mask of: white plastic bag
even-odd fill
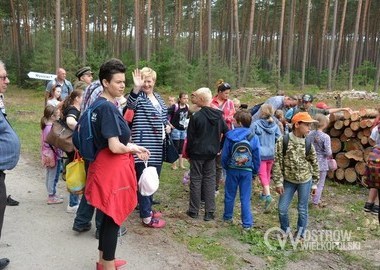
[[[142,173],[139,179],[138,185],[139,187],[139,191],[142,196],[149,196],[153,194],[158,190],[159,184],[159,179],[157,171],[155,167],[151,166],[147,166],[148,162],[144,162],[145,166],[145,168]]]

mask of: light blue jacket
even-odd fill
[[[249,136],[251,132],[249,128],[242,127],[238,127],[234,129],[227,132],[222,151],[221,161],[222,163],[222,167],[227,170],[229,169],[228,165],[232,156],[232,148],[235,143],[243,140]],[[251,140],[250,139],[250,144],[252,152],[252,174],[255,175],[257,174],[260,166],[260,145],[257,136],[253,136]]]
[[[258,119],[252,123],[250,128],[255,135],[259,137],[260,145],[260,152],[261,160],[274,160],[275,144],[278,138],[282,135],[279,126],[274,122],[269,122],[265,119]]]

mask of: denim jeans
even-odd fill
[[[227,172],[225,184],[224,212],[223,217],[224,220],[231,220],[233,217],[233,212],[235,203],[235,199],[237,192],[238,187],[239,189],[240,198],[241,206],[241,212],[242,226],[245,228],[249,228],[253,226],[253,217],[251,209],[251,201],[252,179],[252,172],[244,170],[238,170],[230,169],[225,172]]]
[[[63,159],[59,158],[57,160],[57,164],[56,168],[57,167],[55,176],[54,180],[53,191],[53,195],[57,194],[56,193],[56,187],[59,180],[59,178],[62,168],[62,160]]]
[[[279,216],[280,226],[283,231],[287,233],[290,232],[288,209],[292,201],[295,192],[297,191],[298,197],[298,206],[297,204],[298,213],[297,230],[299,234],[303,237],[307,226],[308,218],[308,201],[310,194],[312,183],[311,179],[304,183],[297,184],[284,180],[283,187],[284,185],[284,193],[280,197],[278,205],[279,211]]]
[[[75,206],[79,204],[79,195],[73,194],[70,193],[69,196],[69,206],[71,207]]]
[[[4,215],[6,207],[7,198],[6,191],[5,179],[5,175],[4,171],[1,170],[0,173],[0,239],[3,225]]]
[[[137,192],[140,212],[140,218],[146,218],[151,216],[153,197],[153,195],[149,196],[144,196],[139,193],[141,192]],[[142,173],[145,168],[145,164],[141,162],[139,163],[135,163],[135,168],[136,172],[137,180],[138,181]],[[156,168],[159,176],[161,171],[162,165],[153,165],[148,162],[148,166],[152,166]]]
[[[73,226],[79,228],[87,226],[91,221],[94,213],[95,209],[93,206],[88,203],[84,191],[83,194],[79,204]],[[96,214],[95,218],[96,228],[99,229],[101,225],[103,219],[103,215],[104,215],[100,210],[96,210]],[[86,174],[88,171],[89,163],[86,159],[85,162],[85,168]]]
[[[83,194],[78,207],[75,219],[74,220],[74,227],[81,228],[86,226],[91,222],[95,208],[87,202],[87,200],[84,194]],[[100,228],[103,217],[103,213],[101,211],[97,210],[96,209],[96,214],[95,218],[96,228],[98,229]]]

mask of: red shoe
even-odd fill
[[[162,216],[162,212],[160,211],[153,211],[155,210],[151,211],[151,217],[155,219],[160,219]]]
[[[121,269],[127,264],[127,261],[119,259],[115,259],[115,266],[116,270]],[[103,265],[98,262],[96,264],[96,270],[103,270]]]
[[[164,220],[160,219],[152,218],[150,222],[151,223],[145,224],[147,223],[142,222],[144,226],[150,227],[153,228],[163,228],[166,224],[166,222]]]

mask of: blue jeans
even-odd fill
[[[144,196],[139,193],[141,192],[137,192],[140,212],[140,218],[146,218],[151,216],[153,197],[153,195],[149,196]],[[145,168],[145,164],[141,162],[142,163],[135,163],[135,168],[136,172],[137,180],[138,181],[142,173]],[[162,165],[153,165],[148,162],[148,166],[152,166],[156,168],[159,176],[161,171]]]
[[[237,190],[239,188],[240,199],[241,205],[241,213],[242,225],[244,228],[248,228],[252,227],[254,223],[251,208],[251,201],[252,179],[252,172],[243,170],[238,170],[230,169],[226,171],[225,191],[224,208],[223,220],[231,220],[233,217],[233,213],[235,201]]]
[[[73,226],[79,228],[85,227],[86,226],[91,222],[95,208],[87,202],[87,200],[84,194],[83,194],[79,204]],[[96,228],[98,229],[100,228],[103,217],[104,214],[100,211],[96,209],[96,213],[95,220]]]
[[[71,207],[75,206],[79,204],[79,195],[73,194],[70,193],[69,196],[69,206]]]
[[[91,222],[95,208],[87,202],[86,196],[84,191],[83,194],[79,204],[73,226],[79,228],[81,228],[86,226]],[[99,229],[101,225],[103,219],[103,215],[104,215],[100,210],[96,210],[96,214],[95,218],[96,228]],[[85,160],[85,166],[86,174],[89,166],[89,162]]]
[[[56,174],[54,179],[53,194],[54,196],[56,193],[56,187],[59,180],[59,176],[61,172],[62,168],[62,160],[63,159],[59,158],[57,160],[57,165]]]
[[[284,180],[283,187],[284,185],[284,193],[280,197],[278,205],[279,211],[279,216],[280,226],[283,231],[287,233],[290,232],[288,212],[288,209],[292,201],[295,192],[297,191],[298,195],[298,206],[297,204],[298,213],[297,230],[299,234],[303,237],[307,226],[308,218],[308,200],[310,195],[312,183],[311,178],[308,182],[297,184]]]

